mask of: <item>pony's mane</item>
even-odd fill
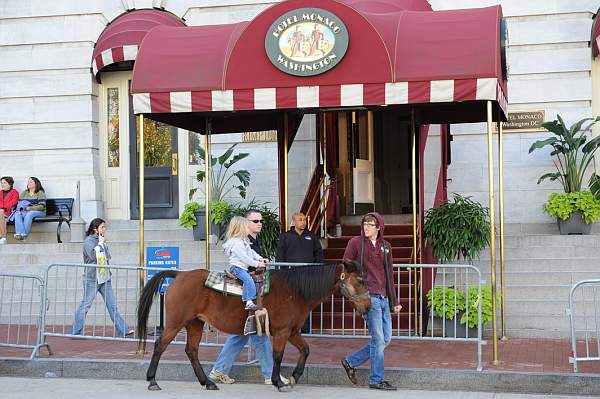
[[[289,269],[272,270],[271,274],[281,277],[291,289],[308,301],[322,299],[331,294],[335,283],[335,273],[337,268],[337,264],[330,264],[326,265],[322,265],[293,267]]]

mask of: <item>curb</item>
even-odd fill
[[[578,395],[593,395],[600,396],[600,374],[582,374],[492,371],[486,371],[443,369],[420,369],[388,368],[385,377],[393,384],[402,389],[419,390],[470,391],[516,393]],[[69,378],[144,379],[149,361],[65,359],[51,359],[39,358],[34,360],[14,358],[0,358],[0,376],[27,377],[44,377],[49,371],[58,377]],[[307,365],[300,383],[315,385],[350,385],[342,367],[327,365]],[[160,363],[157,373],[157,380],[192,381],[197,381],[189,362],[164,360]],[[235,364],[230,375],[240,382],[255,383],[262,380],[259,367]],[[368,383],[368,369],[357,369],[358,387],[365,387]],[[290,375],[294,367],[287,365],[282,368],[282,375]],[[210,370],[210,366],[205,364],[204,368],[207,375]]]

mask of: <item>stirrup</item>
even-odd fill
[[[256,324],[256,320],[254,315],[250,315],[252,316],[248,316],[245,322],[243,334],[244,336],[248,335],[252,335],[257,333]]]

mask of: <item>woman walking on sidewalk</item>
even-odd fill
[[[97,291],[101,294],[104,299],[109,315],[115,326],[117,336],[122,337],[132,335],[135,331],[129,328],[124,320],[118,311],[116,300],[111,283],[111,273],[108,267],[111,256],[104,236],[106,231],[106,225],[104,220],[97,218],[91,222],[87,231],[83,247],[83,256],[85,264],[103,265],[107,267],[86,267],[84,271],[83,280],[84,291],[81,303],[76,311],[72,331],[72,335],[82,335],[86,316],[96,296]]]

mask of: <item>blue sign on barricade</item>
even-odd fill
[[[179,247],[146,247],[146,267],[153,268],[161,268],[175,270],[179,270]],[[160,293],[164,293],[173,279],[169,278],[164,280],[159,290]],[[146,273],[147,281],[151,279],[155,274],[159,272],[158,270],[147,270]]]

